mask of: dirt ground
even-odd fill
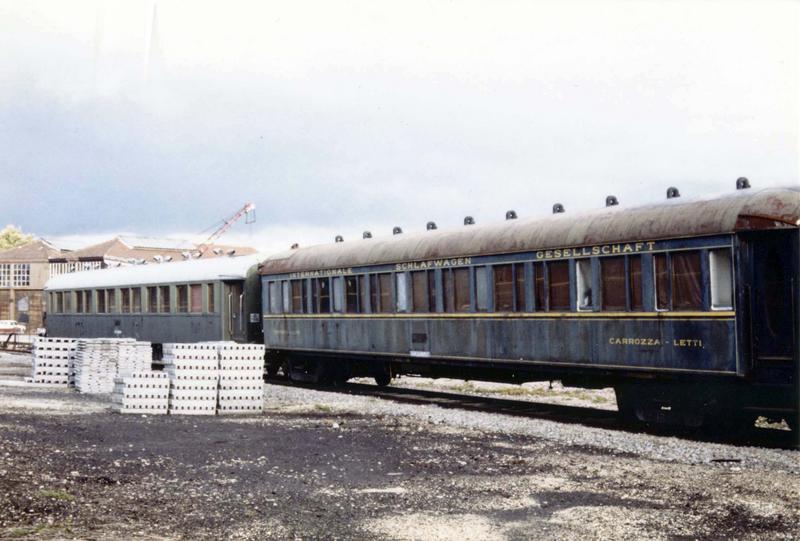
[[[107,399],[80,396],[65,389],[33,389],[29,387],[0,387],[0,539],[388,539],[407,540],[622,539],[800,539],[800,452],[796,469],[773,470],[727,462],[693,463],[654,460],[636,454],[493,431],[427,423],[419,418],[334,410],[321,406],[275,408],[261,415],[240,417],[197,417],[120,415],[109,412]]]

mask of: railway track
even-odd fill
[[[509,399],[483,395],[466,394],[401,387],[380,387],[373,385],[349,382],[339,386],[325,386],[303,383],[293,383],[281,375],[265,379],[269,384],[312,389],[317,391],[373,397],[404,404],[437,406],[441,408],[516,416],[603,429],[655,435],[677,437],[693,441],[773,448],[793,448],[793,443],[791,431],[756,427],[738,434],[702,432],[681,427],[633,425],[624,423],[614,411],[594,408]]]

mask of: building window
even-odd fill
[[[168,313],[171,311],[170,286],[158,286],[159,298],[159,313]]]
[[[203,297],[202,292],[202,284],[190,284],[190,309],[192,313],[202,313],[203,311],[202,301]]]
[[[607,311],[625,311],[627,306],[626,293],[625,256],[620,257],[606,257],[600,259],[601,267],[602,301],[602,310]]]
[[[11,264],[0,264],[0,287],[11,287]]]
[[[725,249],[711,250],[709,253],[709,269],[711,285],[711,308],[714,310],[729,310],[733,308],[733,281],[732,258],[731,250],[727,248]]]
[[[132,294],[132,312],[137,313],[142,313],[142,289],[138,287],[131,290]]]
[[[107,302],[107,309],[108,313],[116,313],[116,289],[106,289]]]
[[[569,272],[569,261],[555,261],[547,264],[549,280],[549,309],[553,311],[566,311],[570,310]]]
[[[513,268],[510,263],[505,265],[497,265],[493,267],[494,283],[494,310],[497,312],[509,312],[514,310],[514,291]]]
[[[671,255],[672,273],[672,309],[677,311],[702,310],[703,306],[700,252],[696,251],[675,252]]]
[[[130,289],[126,288],[121,288],[121,313],[130,313],[131,304],[130,303]]]
[[[208,313],[215,313],[215,286],[212,282],[206,285],[207,299],[207,309]]]
[[[15,264],[13,267],[13,283],[14,287],[26,287],[30,286],[30,264]]]
[[[412,297],[412,312],[425,313],[432,311],[431,310],[430,300],[428,292],[428,273],[433,271],[416,271],[411,273]]]
[[[188,285],[177,285],[176,288],[177,310],[180,313],[188,313]]]
[[[396,312],[407,312],[408,310],[407,287],[406,274],[401,272],[395,275],[396,283]]]

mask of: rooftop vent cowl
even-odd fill
[[[666,195],[667,199],[677,198],[680,197],[680,193],[677,187],[669,187],[667,190]]]
[[[471,216],[466,216],[463,221],[464,225],[474,225],[475,223],[475,221],[473,217]]]
[[[565,208],[561,203],[557,203],[553,205],[552,210],[553,214],[565,213]]]
[[[436,230],[437,228],[436,222],[430,221],[426,223],[426,230],[430,231],[432,230]]]
[[[738,190],[749,189],[751,186],[749,180],[745,177],[739,177],[736,182],[736,189]]]
[[[395,226],[392,231],[392,234],[395,235],[402,234],[403,231],[401,227],[397,226]]]
[[[335,238],[335,243],[340,243],[344,241],[343,237],[341,235],[337,235]]]
[[[516,211],[512,210],[508,210],[505,215],[505,219],[508,220],[517,219],[517,215]]]
[[[606,197],[605,203],[606,207],[609,207],[619,205],[619,202],[616,196],[612,195],[610,195]]]
[[[365,239],[371,239],[372,237],[372,235],[370,231],[364,231],[362,235],[362,238]]]

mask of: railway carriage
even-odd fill
[[[260,282],[257,270],[260,255],[250,255],[122,267],[65,274],[50,279],[45,286],[47,297],[47,331],[50,335],[68,337],[129,337],[152,342],[158,359],[160,345],[166,342],[191,342],[225,340],[241,342],[258,342],[262,341],[260,319]]]
[[[671,189],[665,202],[633,208],[612,207],[581,214],[557,213],[549,217],[443,230],[297,249],[268,257],[261,266],[264,341],[269,351],[268,371],[283,366],[292,379],[308,381],[344,380],[355,375],[372,375],[382,385],[399,373],[509,382],[560,380],[567,386],[615,387],[621,413],[632,420],[685,424],[751,422],[758,415],[785,420],[796,428],[800,399],[798,342],[800,294],[797,281],[800,258],[800,189],[743,189],[716,197],[688,200]]]

